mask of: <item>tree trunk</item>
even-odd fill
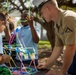
[[[46,23],[41,26],[46,30],[47,34],[46,34],[49,41],[51,45],[52,51],[55,45],[55,33],[54,26],[54,22],[52,20],[50,23]]]

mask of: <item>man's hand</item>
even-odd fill
[[[36,67],[39,69],[46,69],[47,68],[47,64],[44,62],[45,63],[41,63]]]
[[[55,70],[51,71],[51,70],[45,75],[64,75],[61,71]]]

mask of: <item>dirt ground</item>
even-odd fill
[[[45,48],[46,49],[39,49],[38,54],[39,52],[39,63],[46,62],[50,55],[51,55],[52,51],[53,50],[49,49]],[[63,56],[63,51],[60,56],[57,60],[53,65],[54,66],[50,67],[48,68],[52,70],[58,69],[59,70],[61,68],[63,61],[62,62]]]

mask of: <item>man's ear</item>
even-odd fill
[[[48,5],[46,5],[46,8],[51,11],[51,7]]]

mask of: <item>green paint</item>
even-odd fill
[[[9,8],[8,10],[9,5],[8,0],[7,1],[6,6],[6,10],[8,14],[9,12]]]
[[[12,75],[11,71],[5,66],[0,66],[0,75]]]
[[[27,22],[27,20],[20,20],[20,22]]]

